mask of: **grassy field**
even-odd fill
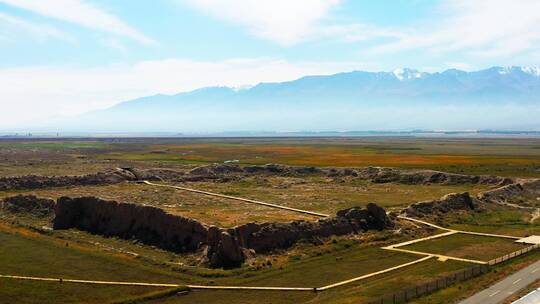
[[[402,247],[404,249],[429,253],[441,254],[453,257],[472,259],[483,261],[487,261],[527,247],[521,244],[515,243],[513,239],[480,236],[464,234],[454,234],[449,236],[445,237],[428,240]]]
[[[2,225],[0,232],[0,261],[0,273],[16,275],[54,277],[96,280],[158,282],[182,282],[179,278],[173,274],[142,266],[127,259],[80,249],[21,234],[17,232],[9,231]],[[139,296],[156,290],[156,288],[119,286],[98,286],[92,285],[45,282],[13,281],[6,279],[0,279],[0,303],[71,303],[75,302],[96,303],[102,303],[131,296]]]
[[[453,261],[439,262],[434,259],[393,272],[320,293],[307,292],[303,293],[285,293],[265,292],[261,293],[255,292],[242,292],[242,296],[239,297],[237,293],[225,291],[221,291],[216,294],[209,291],[197,291],[185,296],[177,297],[173,297],[161,300],[148,302],[149,303],[222,303],[228,302],[245,304],[266,303],[345,303],[349,304],[366,302],[397,290],[414,286],[415,284],[427,281],[431,278],[444,275],[468,266],[468,264]]]
[[[488,186],[478,185],[423,185],[377,184],[355,179],[294,178],[287,177],[251,177],[242,180],[224,183],[204,182],[194,182],[182,184],[188,187],[229,195],[244,197],[301,209],[332,214],[339,210],[356,206],[364,206],[371,201],[387,208],[403,207],[418,201],[436,199],[448,193],[468,191],[473,194],[486,190]],[[56,199],[62,196],[95,196],[105,199],[153,205],[164,209],[172,213],[196,219],[209,224],[227,227],[254,221],[258,222],[300,220],[314,220],[314,217],[271,208],[177,190],[169,188],[157,187],[132,183],[124,183],[114,185],[58,188],[24,191],[0,192],[0,197],[24,193]]]
[[[529,176],[540,176],[540,140],[497,140],[433,139],[383,138],[348,139],[288,140],[232,140],[227,142],[159,145],[152,146],[153,150],[161,153],[125,153],[102,155],[101,157],[112,159],[147,160],[173,162],[197,163],[220,162],[237,159],[242,164],[254,164],[277,163],[300,165],[327,166],[383,166],[413,168],[429,168],[460,173]]]
[[[265,286],[279,286],[288,285],[300,287],[320,287],[381,270],[392,267],[419,259],[417,255],[399,253],[381,249],[376,246],[371,245],[367,246],[355,246],[354,250],[342,250],[294,261],[282,270],[276,270],[266,273],[262,273],[253,279],[247,279],[245,283],[249,285],[254,284]],[[377,259],[377,263],[372,262]]]
[[[496,205],[484,206],[485,210],[481,212],[466,214],[462,214],[458,216],[449,213],[444,220],[444,226],[451,228],[461,230],[518,236],[526,236],[535,234],[540,236],[540,219],[530,223],[532,210],[517,209],[511,207]]]
[[[459,173],[530,177],[540,177],[540,139],[430,139],[408,138],[325,138],[295,139],[115,139],[52,141],[0,141],[0,176],[33,174],[50,175],[67,175],[91,173],[117,167],[161,167],[188,170],[200,164],[221,163],[227,160],[238,160],[240,165],[275,163],[301,165],[355,167],[370,166],[388,166],[406,168],[433,169]],[[106,238],[75,230],[56,231],[39,234],[16,225],[31,225],[38,228],[50,224],[50,218],[37,219],[0,213],[5,224],[0,225],[0,273],[85,279],[179,283],[281,286],[320,286],[414,260],[419,256],[383,250],[379,247],[409,239],[411,234],[398,235],[390,231],[369,233],[323,240],[319,243],[299,243],[289,249],[268,255],[259,255],[240,268],[231,270],[198,267],[198,256],[172,253],[130,240]],[[250,177],[238,181],[224,182],[189,182],[185,186],[223,194],[256,199],[298,208],[332,214],[337,210],[374,202],[388,209],[402,207],[417,201],[436,199],[448,193],[468,191],[474,194],[487,190],[486,186],[464,185],[416,185],[376,184],[355,178],[287,177]],[[170,212],[201,220],[205,223],[228,227],[251,221],[264,221],[312,220],[312,217],[170,189],[126,183],[116,185],[45,189],[30,191],[1,192],[0,197],[21,193],[30,193],[45,197],[94,195],[107,199],[155,205]],[[472,264],[453,261],[440,262],[433,259],[419,264],[322,293],[304,292],[299,293],[227,291],[195,291],[183,296],[172,296],[143,302],[151,303],[359,303],[465,268]],[[94,286],[0,280],[0,302],[19,303],[108,303],[167,291],[155,288]],[[443,225],[458,229],[514,235],[540,234],[539,222],[529,223],[530,217],[527,211],[501,206],[489,206],[484,210],[455,217],[451,214],[441,219]],[[455,235],[404,247],[410,249],[475,259],[488,260],[521,248],[510,240],[461,235]],[[444,303],[444,295],[457,298],[459,290],[452,287],[445,293],[431,295],[432,301],[420,299],[418,303]],[[475,287],[465,282],[459,285],[468,290]]]
[[[256,138],[190,139],[103,139],[59,141],[0,141],[0,157],[13,163],[0,167],[0,175],[22,174],[30,169],[35,173],[49,173],[48,167],[56,168],[53,172],[72,171],[85,171],[84,167],[98,167],[109,164],[145,164],[173,166],[219,162],[230,160],[239,160],[240,165],[275,163],[298,165],[357,167],[366,166],[385,166],[409,168],[428,168],[458,173],[532,177],[540,177],[540,139],[486,139],[476,138],[462,139],[391,137],[361,137],[357,138],[284,138],[280,139]],[[66,162],[74,162],[84,168],[74,168],[66,166]]]
[[[317,245],[309,244],[299,244],[285,254],[266,257],[262,260],[255,260],[239,270],[197,270],[181,267],[172,267],[159,260],[149,261],[143,257],[135,259],[119,252],[105,251],[99,246],[75,242],[61,234],[48,236],[40,235],[22,228],[0,225],[0,260],[0,273],[6,274],[100,280],[151,282],[243,285],[250,286],[320,286],[411,261],[419,257],[412,255],[397,253],[380,249],[386,243],[372,239],[360,239],[356,241],[343,238]],[[63,283],[14,281],[2,279],[2,288],[0,288],[0,302],[31,303],[37,299],[41,303],[62,303],[83,302],[88,303],[109,302],[156,292],[156,288],[124,287],[111,287]],[[245,292],[214,292],[198,291],[185,296],[171,298],[189,302],[203,299],[209,303],[220,303],[229,296],[233,303],[252,303],[257,300],[261,303],[288,303],[312,299],[315,295],[311,292],[305,293]],[[461,264],[443,263],[436,262],[433,272],[415,273],[416,278],[428,279],[442,271],[463,267]],[[363,297],[378,294],[383,286],[375,280],[369,288],[361,288],[362,292],[372,291]],[[106,238],[95,236],[100,244],[109,244]],[[358,289],[359,284],[354,284],[349,288]],[[397,285],[400,281],[397,277],[393,277]],[[270,297],[261,299],[265,294]]]

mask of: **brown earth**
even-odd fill
[[[105,236],[115,236],[127,239],[134,239],[169,250],[180,252],[191,252],[202,251],[207,262],[213,266],[231,267],[240,265],[249,255],[290,247],[300,240],[314,240],[335,235],[344,235],[374,229],[380,230],[394,226],[393,222],[388,218],[384,209],[374,204],[368,204],[367,209],[353,208],[339,212],[336,216],[312,222],[306,221],[294,221],[286,223],[250,223],[227,229],[206,225],[194,220],[170,214],[159,208],[104,200],[93,197],[70,198],[61,197],[55,207],[54,229],[76,228]]]

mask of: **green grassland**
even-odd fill
[[[520,209],[506,206],[496,205],[486,205],[482,211],[473,213],[456,215],[457,214],[447,214],[443,220],[444,226],[454,229],[478,232],[498,234],[518,236],[540,235],[540,218],[530,223],[532,210]]]
[[[387,239],[384,235],[374,234],[375,239],[350,240],[345,238],[337,238],[318,245],[300,243],[285,254],[263,257],[237,270],[217,270],[168,265],[164,260],[165,256],[150,260],[142,256],[135,258],[94,245],[69,239],[65,234],[40,235],[24,229],[3,225],[0,234],[0,261],[0,273],[5,274],[96,280],[174,283],[216,284],[254,286],[320,286],[414,260],[417,256],[386,251],[379,248],[391,240],[377,242],[377,238]],[[109,287],[68,283],[15,281],[1,278],[0,302],[30,303],[37,300],[41,303],[70,303],[74,302],[97,303],[107,303],[135,297],[142,297],[164,289],[141,287]],[[257,300],[261,303],[288,303],[307,300],[324,296],[309,292],[303,293],[249,292],[240,291],[230,292],[197,291],[184,296],[170,298],[175,300],[191,302],[203,299],[209,303],[221,303],[226,300],[236,303],[252,303]],[[375,280],[353,284],[343,290],[352,291],[352,298],[369,298],[384,292],[387,285]],[[444,263],[431,261],[423,266],[435,266],[433,271],[420,272],[420,268],[410,268],[415,278],[426,280],[443,272],[467,266],[459,263]],[[385,275],[396,280],[394,287],[405,283],[394,273]],[[117,241],[95,236],[100,244],[111,244]]]
[[[171,139],[111,139],[28,141],[0,141],[0,157],[13,162],[18,159],[17,165],[24,171],[30,161],[33,172],[47,174],[47,166],[58,166],[57,173],[64,169],[72,175],[75,169],[65,165],[66,161],[76,163],[80,166],[96,166],[100,164],[127,164],[177,166],[238,160],[241,165],[275,163],[298,165],[355,167],[370,166],[383,166],[430,169],[469,174],[488,174],[508,176],[540,177],[540,139],[532,138],[522,139],[440,138],[380,137],[360,137],[354,138],[273,138]],[[9,167],[0,166],[0,175],[16,174],[22,172]],[[40,153],[48,156],[49,160],[44,160]],[[62,158],[55,162],[54,158]]]
[[[402,247],[403,249],[438,254],[454,257],[479,260],[487,262],[492,259],[517,251],[526,247],[525,245],[517,243],[512,239],[493,237],[489,237],[465,234],[458,233],[445,237],[428,240]]]
[[[383,166],[439,170],[460,173],[528,177],[540,177],[540,139],[459,139],[369,138],[251,139],[153,139],[14,141],[0,141],[0,176],[32,174],[55,175],[86,174],[117,167],[163,167],[186,170],[201,164],[238,160],[240,165],[275,163],[301,165],[348,167]],[[323,240],[319,243],[298,243],[290,249],[268,255],[259,255],[240,268],[231,270],[200,268],[196,255],[177,254],[141,244],[135,241],[103,237],[76,230],[54,231],[42,230],[41,226],[50,226],[50,218],[39,219],[2,213],[0,217],[0,273],[7,274],[103,280],[177,283],[181,284],[290,286],[311,287],[324,285],[414,260],[421,256],[382,250],[380,247],[418,237],[407,233],[377,232]],[[145,303],[353,303],[363,302],[471,266],[467,262],[432,260],[324,292],[226,291],[193,291],[186,295],[148,299],[171,290],[143,287],[98,286],[50,282],[17,281],[0,279],[0,303],[104,303],[129,301],[138,298]],[[468,191],[473,194],[487,190],[488,186],[466,185],[418,185],[376,184],[355,178],[287,177],[251,177],[225,183],[191,182],[182,185],[213,192],[256,199],[293,207],[333,214],[336,210],[375,202],[388,209],[405,207],[413,202],[438,198],[448,193]],[[37,191],[0,191],[0,197],[29,192],[44,197],[95,195],[106,199],[154,205],[173,213],[201,220],[205,223],[228,227],[251,221],[313,220],[312,217],[169,189],[122,182],[117,185],[42,189]],[[448,214],[441,219],[439,224],[456,229],[514,235],[540,234],[540,221],[530,223],[530,211],[494,205],[472,213]],[[510,240],[464,235],[460,234],[411,245],[403,248],[475,259],[488,260],[521,248]],[[452,287],[425,298],[418,299],[418,303],[444,303],[445,297],[458,298],[460,289]],[[490,282],[499,275],[492,271],[477,282]],[[458,286],[469,291],[483,287],[463,282]],[[537,201],[530,201],[530,206],[537,206]]]
[[[370,273],[375,272],[419,259],[417,255],[399,253],[381,249],[371,244],[366,246],[355,246],[354,250],[338,250],[307,258],[300,260],[296,260],[283,269],[259,274],[255,279],[247,279],[245,284],[255,284],[263,286],[281,286],[310,287],[319,287],[331,284]],[[378,263],[373,263],[375,259]]]
[[[469,264],[454,261],[440,262],[434,259],[425,262],[382,275],[350,284],[323,292],[313,293],[314,292],[296,293],[254,292],[254,291],[242,292],[242,296],[229,291],[221,291],[217,293],[212,293],[212,291],[196,291],[186,296],[178,297],[172,297],[165,299],[148,302],[150,303],[226,303],[226,302],[247,304],[264,303],[364,303],[371,300],[376,299],[382,295],[388,294],[404,288],[408,288],[437,277],[445,275],[469,266]]]
[[[93,280],[160,282],[181,282],[178,278],[172,274],[140,265],[127,259],[115,258],[114,256],[68,247],[64,244],[56,244],[48,241],[11,232],[0,231],[0,273],[11,275],[36,276]],[[0,303],[71,303],[75,302],[96,303],[102,303],[116,299],[122,299],[129,296],[139,296],[156,290],[157,288],[120,286],[102,286],[49,282],[14,281],[0,278]]]

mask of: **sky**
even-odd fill
[[[326,74],[356,70],[389,71],[402,67],[409,67],[424,71],[440,71],[450,68],[474,70],[495,66],[540,66],[540,1],[534,0],[291,0],[162,0],[144,1],[122,0],[0,0],[0,129],[14,128],[36,120],[55,119],[111,106],[122,101],[153,94],[173,94],[206,86],[223,86],[242,87],[258,83],[291,80],[305,75]]]

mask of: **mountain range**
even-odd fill
[[[167,131],[190,132],[214,132],[248,130],[289,131],[308,130],[315,131],[338,130],[380,130],[435,129],[469,130],[473,129],[540,130],[540,68],[520,67],[494,67],[484,70],[469,72],[453,69],[432,73],[422,72],[412,69],[398,69],[391,72],[373,72],[357,71],[317,76],[307,76],[293,81],[274,83],[261,83],[248,88],[208,87],[172,95],[156,95],[123,102],[107,109],[87,113],[60,123],[54,127],[78,131]]]

